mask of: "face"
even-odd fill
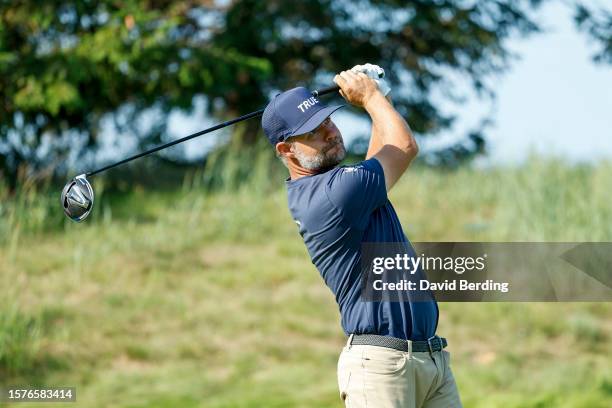
[[[303,168],[310,170],[317,171],[336,166],[344,159],[346,152],[340,132],[331,119],[329,117],[314,130],[305,134],[292,137],[289,141],[291,146],[290,151],[293,152],[295,158]]]

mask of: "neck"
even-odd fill
[[[310,170],[303,167],[295,160],[287,160],[287,165],[289,172],[291,180],[295,180],[305,176],[312,176],[321,172],[317,170]]]

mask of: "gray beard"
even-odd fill
[[[324,151],[310,157],[305,155],[300,151],[296,149],[294,152],[296,158],[302,167],[309,170],[316,171],[336,166],[345,158],[346,151],[342,142],[339,142],[340,147],[335,153],[331,153],[328,151],[337,145],[335,144]]]

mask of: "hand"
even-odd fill
[[[380,66],[368,63],[364,65],[357,65],[350,69],[354,72],[363,72],[369,77],[375,80],[379,89],[384,96],[388,96],[391,90],[391,88],[386,80],[383,79],[385,75],[385,71]]]
[[[346,101],[356,106],[364,107],[371,98],[377,94],[381,94],[375,81],[362,72],[357,73],[350,71],[342,71],[341,73],[335,76],[333,80],[340,88],[340,94]]]

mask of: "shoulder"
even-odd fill
[[[372,158],[353,165],[337,168],[331,176],[326,184],[326,193],[331,203],[342,211],[346,216],[353,217],[360,217],[368,214],[385,203],[387,199],[385,181],[383,168],[376,158]]]
[[[351,192],[355,189],[376,187],[382,184],[384,188],[384,172],[382,167],[377,159],[373,158],[352,165],[339,167],[335,169],[329,178],[326,184],[327,191],[333,193]]]

